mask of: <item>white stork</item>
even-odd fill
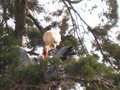
[[[45,44],[44,49],[44,53],[43,51],[44,57],[43,57],[45,61],[48,57],[48,53],[51,48],[54,48],[54,54],[56,50],[56,46],[58,46],[59,45],[61,41],[61,37],[60,32],[59,30],[49,30],[45,32],[43,36],[43,40]]]

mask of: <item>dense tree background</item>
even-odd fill
[[[116,0],[99,0],[105,3],[107,7],[107,11],[104,10],[100,13],[99,18],[101,21],[97,26],[93,27],[87,23],[84,18],[81,17],[81,13],[79,13],[79,10],[84,10],[85,12],[94,13],[94,9],[98,8],[98,6],[94,5],[89,8],[90,9],[84,8],[75,9],[76,5],[83,5],[82,2],[86,1],[85,5],[89,5],[90,1],[92,2],[92,0],[52,0],[48,3],[46,3],[47,7],[50,5],[59,4],[62,6],[55,11],[47,11],[44,4],[39,3],[40,0],[0,0],[0,90],[57,90],[58,88],[62,88],[62,90],[76,89],[80,90],[80,87],[77,86],[81,85],[85,90],[120,90],[120,55],[119,57],[120,50],[120,46],[116,42],[109,40],[109,32],[112,28],[116,27],[118,20],[118,15],[117,8],[118,10],[118,5]],[[59,47],[66,46],[73,46],[79,57],[78,61],[71,57],[69,57],[64,61],[57,57],[49,58],[47,62],[40,60],[40,64],[33,64],[31,63],[22,65],[20,60],[20,56],[19,48],[24,45],[22,41],[22,37],[25,36],[29,38],[29,40],[26,45],[26,47],[31,48],[32,53],[39,46],[43,47],[44,44],[42,40],[42,36],[45,31],[51,29],[57,29],[55,28],[61,29],[62,41]],[[92,50],[88,50],[89,45],[85,45],[85,40],[86,34],[88,38],[91,38]],[[14,22],[12,26],[10,24],[12,20]],[[119,41],[119,32],[117,38]],[[39,18],[36,18],[37,15],[39,15]],[[97,55],[96,51],[100,53]],[[102,56],[99,58],[99,54]],[[102,57],[102,61],[100,58]]]

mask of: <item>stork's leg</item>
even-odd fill
[[[58,45],[54,44],[54,56],[56,53],[56,46]]]

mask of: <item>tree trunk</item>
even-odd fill
[[[15,6],[16,10],[15,15],[15,35],[20,41],[19,45],[22,45],[22,37],[24,33],[25,19],[25,0],[15,0]]]

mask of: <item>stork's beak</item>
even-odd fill
[[[45,46],[43,53],[43,57],[44,61],[47,61],[48,58],[49,46]]]

